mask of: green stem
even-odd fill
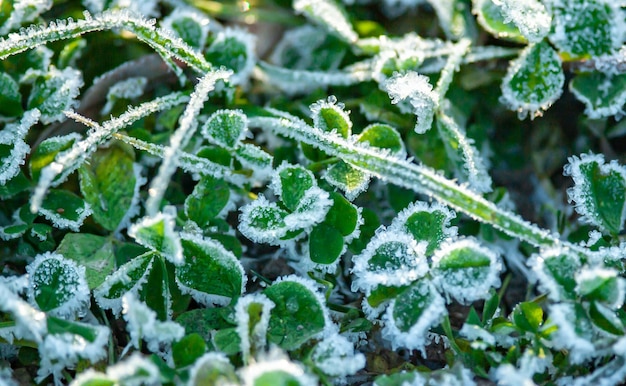
[[[363,146],[349,141],[336,135],[330,135],[306,124],[303,120],[277,110],[270,110],[279,117],[250,117],[250,125],[267,128],[277,133],[314,146],[332,156],[338,157],[359,169],[394,184],[414,191],[435,199],[479,221],[489,224],[509,235],[539,247],[566,247],[583,252],[583,248],[559,239],[557,235],[530,223],[514,213],[499,207],[471,190],[448,179],[438,172],[428,167],[391,156],[374,148]]]

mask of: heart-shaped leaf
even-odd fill
[[[128,235],[134,239],[139,244],[153,251],[158,252],[174,264],[181,264],[183,260],[182,249],[178,233],[174,230],[175,222],[175,215],[171,213],[160,212],[154,216],[147,216],[131,226],[128,231]]]
[[[349,165],[343,161],[339,161],[329,167],[324,175],[324,179],[330,184],[345,193],[347,199],[351,201],[355,199],[358,195],[367,189],[370,179],[370,175]]]
[[[78,233],[80,227],[85,219],[92,213],[90,205],[74,194],[67,190],[50,190],[45,198],[38,213],[42,215],[48,220],[57,228],[62,229],[68,228]]]
[[[207,227],[213,218],[226,215],[226,209],[230,199],[230,190],[228,185],[225,181],[209,176],[204,176],[196,185],[193,191],[185,200],[184,210],[188,218],[193,221],[202,228]]]
[[[57,248],[56,252],[63,255],[85,267],[86,271],[86,280],[90,289],[94,289],[103,283],[107,275],[111,274],[115,268],[115,254],[113,242],[108,238],[85,233],[79,234],[67,233]]]
[[[239,142],[243,139],[247,130],[247,117],[241,110],[218,110],[210,116],[202,128],[202,132],[203,136],[213,143],[228,149],[234,149]]]
[[[626,104],[626,74],[607,74],[598,71],[581,73],[576,75],[569,85],[570,90],[579,100],[585,104],[585,114],[590,118],[599,119],[621,114],[623,106]]]
[[[529,265],[532,267],[538,278],[541,286],[547,293],[550,298],[556,301],[567,299],[572,300],[576,298],[576,283],[575,276],[582,266],[580,259],[577,255],[570,251],[557,248],[544,251],[529,260]]]
[[[313,120],[314,127],[328,133],[333,132],[333,131],[343,138],[347,138],[351,135],[352,123],[349,117],[349,112],[345,112],[345,106],[341,103],[337,103],[337,99],[333,96],[329,96],[327,100],[321,100],[315,103],[310,106],[311,113],[311,117]]]

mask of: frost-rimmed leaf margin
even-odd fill
[[[0,133],[0,145],[7,145],[12,146],[9,156],[0,160],[0,185],[4,185],[8,181],[17,176],[20,170],[20,165],[24,165],[26,155],[31,151],[30,146],[24,141],[29,129],[39,121],[41,114],[38,109],[33,109],[24,113],[23,117],[19,123],[8,123]]]
[[[183,263],[183,252],[178,232],[174,231],[176,215],[175,208],[170,206],[153,216],[146,216],[141,219],[129,227],[128,232],[129,237],[133,238],[137,243],[161,255],[175,265],[179,265]],[[152,238],[157,236],[160,240]]]
[[[255,354],[253,350],[264,349],[267,341],[266,335],[268,329],[271,311],[275,307],[275,303],[262,293],[253,293],[239,298],[235,306],[235,318],[237,322],[236,330],[241,340],[241,351],[243,354],[244,363],[248,362],[251,354]],[[250,316],[249,307],[254,304],[262,306],[260,317],[252,327],[250,324]]]
[[[612,176],[621,177],[622,186],[626,186],[626,168],[615,160],[605,163],[604,155],[588,153],[589,154],[581,154],[580,157],[572,156],[568,158],[568,164],[565,165],[563,175],[571,177],[575,185],[567,190],[568,197],[568,201],[574,203],[574,207],[577,213],[581,215],[580,222],[591,224],[602,230],[617,234],[624,226],[624,222],[626,219],[626,194],[621,200],[621,211],[610,210],[606,213],[602,213],[603,202],[615,202],[619,197],[597,197],[598,192],[591,184],[599,184],[604,181],[590,180],[583,172],[582,168],[588,166],[597,165],[597,170],[602,177],[608,178]],[[621,191],[624,196],[623,187],[616,186],[609,189],[611,193],[617,194]],[[613,219],[607,219],[606,216],[611,216]],[[618,220],[614,217],[619,216]]]
[[[359,352],[355,353],[354,344],[348,340],[345,336],[337,334],[331,334],[318,343],[313,350],[311,357],[314,362],[316,367],[326,374],[333,377],[343,377],[354,374],[365,367],[366,360],[365,355]]]
[[[240,369],[239,374],[243,385],[270,384],[280,384],[281,381],[291,385],[304,386],[314,386],[318,385],[317,378],[313,375],[308,373],[302,365],[290,360],[286,354],[275,347],[265,354],[258,357],[256,362]],[[272,373],[281,378],[276,379],[272,379]]]

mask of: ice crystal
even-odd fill
[[[53,2],[52,0],[17,0],[12,3],[12,9],[10,14],[0,28],[0,35],[5,35],[11,31],[16,29],[22,25],[33,21],[42,13],[49,10],[52,6]]]
[[[413,71],[410,71],[404,74],[396,74],[387,80],[382,84],[382,88],[389,94],[392,104],[399,104],[400,109],[404,112],[413,112],[417,117],[417,122],[415,127],[415,131],[420,134],[429,130],[432,124],[435,110],[438,106],[439,97],[429,82],[428,78]],[[408,105],[400,103],[406,101]]]
[[[534,43],[541,41],[550,31],[551,23],[552,19],[545,6],[537,0],[493,0],[495,4],[499,6],[504,17],[505,23],[512,22],[516,25],[522,34],[529,42]]]
[[[39,109],[33,109],[24,113],[23,117],[19,123],[11,123],[6,125],[4,129],[0,132],[0,146],[3,147],[5,146],[12,147],[7,157],[0,159],[0,185],[4,185],[9,180],[16,176],[20,170],[20,165],[24,165],[26,156],[30,150],[29,145],[25,142],[25,138],[30,128],[37,123],[41,116]]]
[[[317,367],[322,370],[325,374],[335,377],[343,377],[354,374],[365,366],[365,356],[361,353],[355,353],[353,344],[343,336],[337,334],[328,336],[322,341],[316,345],[311,356]]]

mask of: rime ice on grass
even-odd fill
[[[158,0],[144,0],[140,1],[122,0],[114,0],[110,1],[106,0],[83,0],[82,3],[89,11],[95,14],[105,11],[107,9],[126,9],[134,13],[148,17],[155,17],[159,16],[158,5]]]
[[[101,112],[102,115],[106,115],[110,113],[116,101],[120,99],[135,99],[142,95],[146,86],[148,81],[146,77],[132,77],[114,84],[107,93],[107,101]]]
[[[389,95],[392,100],[392,104],[399,104],[400,109],[404,112],[413,112],[417,117],[417,122],[414,130],[419,134],[424,133],[430,129],[433,119],[435,110],[438,106],[438,96],[429,82],[428,78],[413,71],[410,71],[404,74],[396,74],[383,83],[382,87]],[[400,103],[406,101],[409,106]]]
[[[78,314],[84,313],[88,306],[90,298],[90,291],[85,278],[85,267],[81,266],[59,254],[48,252],[37,256],[35,260],[26,267],[29,280],[28,297],[31,304],[45,311],[50,315],[71,319]]]
[[[7,157],[0,159],[0,185],[4,185],[9,180],[16,176],[20,170],[20,165],[24,165],[26,156],[31,149],[25,141],[25,138],[30,128],[37,123],[41,115],[39,109],[34,109],[25,112],[20,122],[7,124],[0,133],[0,146],[12,147]]]
[[[157,314],[144,303],[137,299],[133,293],[128,293],[122,297],[122,314],[127,323],[127,329],[130,335],[130,340],[129,344],[137,349],[141,349],[141,339],[146,341],[148,350],[154,353],[168,352],[171,344],[175,341],[179,340],[183,337],[185,332],[183,327],[176,323],[171,321],[162,322],[157,319]]]
[[[330,0],[294,0],[293,5],[296,12],[305,16],[315,23],[323,27],[343,40],[349,43],[355,43],[358,39],[358,35],[354,30],[347,17],[344,10],[338,7],[337,4]]]
[[[550,31],[551,23],[552,19],[545,6],[537,0],[494,0],[494,3],[499,6],[506,23],[511,21],[515,24],[522,34],[529,42],[534,43],[541,41]]]

